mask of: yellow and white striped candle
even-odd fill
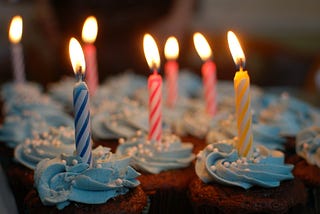
[[[238,40],[234,33],[230,30],[228,33],[228,41],[230,50],[235,63],[239,67],[239,71],[236,72],[234,79],[235,102],[237,123],[238,133],[238,138],[237,147],[238,151],[241,156],[245,157],[249,156],[252,151],[253,144],[252,125],[252,117],[250,103],[250,78],[247,71],[243,70],[245,62],[245,57]]]

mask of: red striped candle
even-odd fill
[[[149,140],[156,141],[160,141],[162,133],[162,80],[161,76],[157,72],[160,66],[160,58],[158,48],[154,40],[150,34],[146,34],[143,40],[143,44],[145,56],[149,67],[153,72],[149,77],[148,80],[149,104]]]
[[[87,68],[86,73],[86,81],[88,85],[90,95],[94,95],[97,89],[99,82],[97,67],[96,51],[96,47],[94,46],[94,42],[95,42],[98,30],[98,27],[97,22],[95,17],[91,16],[86,19],[86,20],[83,26],[82,33],[82,40],[86,43],[83,47]]]
[[[162,79],[160,75],[158,74],[156,70],[149,76],[148,80],[149,102],[149,124],[150,128],[149,129],[149,139],[152,140],[160,141],[161,140],[162,128]]]
[[[175,106],[178,95],[178,74],[179,66],[176,60],[179,54],[179,47],[177,39],[174,37],[169,37],[165,45],[165,56],[167,60],[167,61],[164,68],[165,69],[166,85],[166,93],[167,91],[166,102],[167,106],[172,108]]]
[[[206,102],[206,111],[209,115],[214,116],[217,110],[216,97],[216,84],[217,80],[216,75],[216,67],[215,63],[210,60],[207,60],[202,66],[202,74],[203,82],[204,94]]]
[[[199,33],[195,33],[193,37],[195,47],[201,59],[205,62],[202,66],[202,74],[203,82],[204,94],[206,102],[206,111],[210,116],[214,116],[217,110],[217,103],[216,99],[217,95],[216,88],[216,84],[217,80],[216,75],[216,67],[215,63],[211,60],[210,59],[212,56],[212,52],[210,47],[207,41],[203,35]]]

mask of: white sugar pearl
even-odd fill
[[[237,164],[241,164],[243,162],[239,159],[235,162],[237,162]]]
[[[207,148],[210,152],[213,148],[213,147],[211,144],[207,146]]]
[[[218,148],[214,148],[213,151],[214,152],[216,153],[219,152]]]
[[[248,171],[247,172],[251,170],[249,168],[245,168],[244,171]]]
[[[117,185],[120,185],[124,182],[119,178],[117,179],[115,180],[117,181],[115,181]]]
[[[231,165],[232,167],[236,167],[237,165],[237,163],[236,162],[232,162]]]
[[[74,159],[72,161],[73,166],[74,165],[78,164],[78,160]]]
[[[211,168],[210,169],[214,172],[216,171],[216,167],[217,166],[213,165],[209,167]]]
[[[119,144],[123,144],[125,142],[124,138],[119,138],[118,142]]]
[[[226,167],[229,167],[230,165],[230,163],[229,162],[225,162],[222,164]]]
[[[61,160],[62,165],[63,164],[66,164],[67,163],[66,160]]]
[[[137,130],[136,133],[137,136],[141,136],[142,135],[142,131],[141,130]]]
[[[102,168],[102,165],[101,164],[97,164],[96,167],[97,168]]]

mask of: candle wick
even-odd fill
[[[243,71],[243,70],[245,66],[245,60],[244,62],[243,58],[239,58],[238,61],[239,61],[238,66],[239,64],[239,70],[242,71]]]
[[[84,81],[84,75],[82,71],[82,66],[79,66],[76,72],[76,80],[79,81]]]

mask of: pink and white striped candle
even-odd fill
[[[86,73],[86,81],[88,85],[90,94],[92,97],[95,93],[98,87],[99,81],[97,64],[96,49],[94,43],[96,39],[98,28],[97,22],[95,17],[91,16],[86,19],[86,20],[83,26],[82,33],[82,39],[85,43],[83,47],[87,68]]]
[[[160,141],[161,140],[162,130],[162,79],[161,77],[155,69],[153,73],[153,74],[150,75],[148,79],[149,102],[149,125],[150,123],[149,130],[149,139],[152,140]]]
[[[166,100],[166,104],[169,108],[173,108],[175,106],[178,96],[178,76],[179,66],[176,60],[179,54],[179,47],[177,39],[174,37],[169,37],[165,45],[165,56],[167,60],[167,61],[164,68],[165,72],[166,82],[166,93],[167,91]]]
[[[204,63],[202,66],[202,73],[203,83],[204,95],[206,102],[206,111],[210,116],[214,116],[216,114],[217,108],[217,97],[216,86],[217,82],[216,71],[216,66],[214,62],[210,59],[212,56],[212,52],[210,47],[207,41],[203,35],[199,33],[195,33],[193,37],[195,47],[197,51],[197,52]]]
[[[209,115],[213,116],[216,114],[217,108],[216,98],[217,94],[216,89],[217,80],[216,75],[216,67],[215,63],[210,60],[207,60],[202,66],[202,72],[203,84],[204,94],[206,102],[206,111]]]
[[[154,40],[150,34],[146,34],[143,40],[143,44],[145,56],[150,69],[153,73],[149,76],[148,81],[149,103],[149,134],[148,138],[152,141],[160,141],[162,134],[162,78],[157,72],[160,66],[160,58],[158,48]]]

